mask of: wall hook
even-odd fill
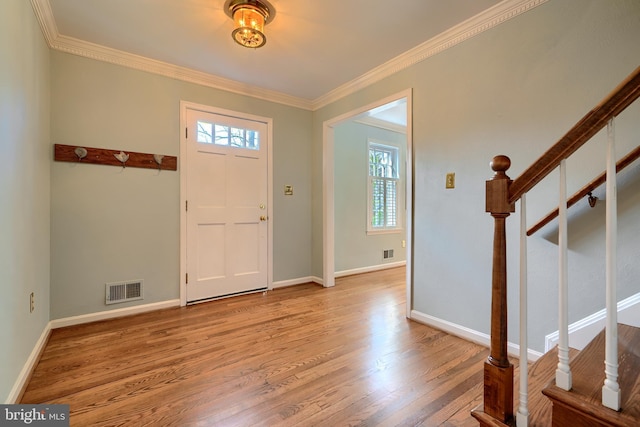
[[[162,163],[164,156],[165,155],[157,154],[153,154],[154,161],[158,164],[158,168],[160,171]]]
[[[593,196],[591,192],[589,192],[588,195],[588,202],[591,208],[595,207],[598,200],[598,198],[594,196]]]
[[[88,152],[87,151],[84,147],[76,147],[74,150],[74,152],[78,158],[79,162],[80,161],[87,156]]]
[[[125,152],[120,149],[115,150],[103,148],[90,147],[78,145],[70,145],[54,144],[54,161],[60,161],[77,163],[106,165],[118,167],[156,169],[171,171],[177,171],[177,156],[164,155],[149,153],[145,153],[130,151]],[[159,158],[162,158],[160,165]]]
[[[121,151],[120,153],[114,154],[114,157],[121,162],[122,162],[123,168],[127,167],[124,165],[129,158],[129,155]]]

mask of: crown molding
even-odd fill
[[[354,120],[354,122],[368,126],[374,127],[386,130],[397,133],[403,134],[407,134],[407,126],[390,122],[372,117],[364,117]]]
[[[371,70],[359,77],[341,86],[314,100],[305,99],[235,81],[210,74],[110,48],[59,34],[49,0],[30,0],[47,44],[52,49],[88,58],[205,86],[259,99],[314,111],[364,88],[479,34],[548,1],[549,0],[505,0],[422,44]]]
[[[68,53],[114,64],[179,80],[269,101],[309,110],[312,106],[309,100],[299,98],[282,93],[246,84],[207,73],[179,66],[95,44],[65,36],[57,36],[51,47],[57,50]]]
[[[39,23],[45,40],[51,49],[52,44],[59,33],[57,27],[50,4],[49,0],[31,0],[32,7]]]
[[[377,67],[357,78],[341,86],[314,100],[312,105],[314,111],[319,109],[400,71],[418,63],[475,36],[548,1],[549,0],[505,0],[500,3],[463,22]]]
[[[308,110],[312,109],[312,102],[309,100],[254,86],[210,74],[137,55],[59,34],[51,8],[49,0],[31,0],[34,11],[39,22],[45,39],[50,48],[79,56],[122,66],[196,84],[282,104]]]

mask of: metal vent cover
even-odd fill
[[[392,249],[388,249],[390,250],[384,250],[383,253],[383,259],[387,259],[395,257],[394,256],[394,250]]]
[[[136,281],[115,282],[106,284],[106,297],[105,304],[111,304],[143,299],[143,280],[134,280]]]

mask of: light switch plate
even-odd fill
[[[446,176],[446,186],[445,184],[446,189],[451,189],[455,188],[455,173],[447,173]]]

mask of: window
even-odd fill
[[[377,143],[370,142],[368,151],[369,159],[369,168],[368,217],[367,232],[395,230],[400,228],[398,213],[398,185],[399,181],[398,158],[398,148]]]
[[[202,143],[221,145],[239,148],[245,148],[255,150],[259,150],[259,132],[254,130],[240,128],[201,121],[197,121],[197,142]]]

